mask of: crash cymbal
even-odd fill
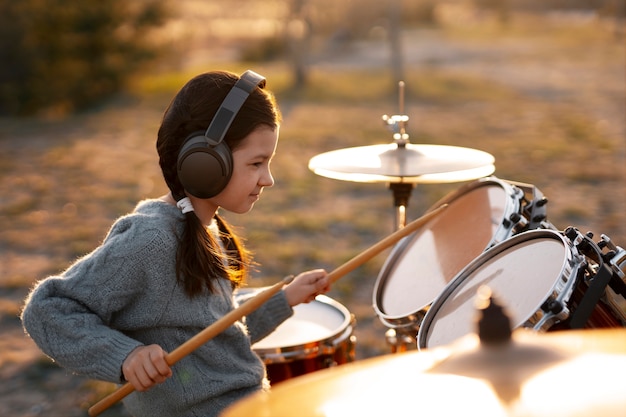
[[[279,383],[268,393],[256,394],[235,404],[225,411],[223,417],[272,416],[333,417],[402,415],[437,416],[460,415],[466,416],[563,417],[599,416],[608,417],[623,416],[626,409],[626,387],[622,381],[626,372],[626,329],[565,331],[541,334],[520,328],[514,332],[510,343],[482,346],[476,335],[468,335],[448,346],[421,351],[414,351],[369,359],[319,371]]]
[[[486,152],[468,148],[440,145],[412,144],[399,145],[396,143],[384,144],[341,149],[320,154],[312,158],[309,162],[309,168],[318,175],[340,180],[357,182],[414,183],[443,183],[469,180],[487,176],[495,171],[494,157]]]
[[[574,417],[593,416],[614,417],[623,416],[626,409],[626,387],[622,382],[626,369],[626,328],[565,331],[542,334],[523,328],[513,331],[507,309],[499,303],[489,287],[483,286],[477,292],[476,334],[467,335],[446,346],[385,356],[327,369],[280,383],[269,393],[256,394],[234,405],[225,412],[224,417],[265,416],[341,417],[351,415],[385,416],[389,415],[442,416],[454,415],[490,417]]]

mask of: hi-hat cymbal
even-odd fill
[[[313,157],[309,162],[309,168],[318,175],[341,180],[357,182],[366,182],[443,183],[470,180],[490,175],[495,171],[494,158],[491,154],[479,150],[461,147],[441,145],[414,144],[408,143],[403,146],[399,146],[395,143],[348,148],[323,153]]]
[[[268,393],[255,394],[235,404],[225,411],[224,417],[264,416],[341,417],[356,415],[378,416],[397,415],[407,416],[452,415],[495,417],[542,417],[623,416],[626,409],[626,385],[622,382],[626,371],[626,329],[616,329],[564,331],[541,334],[524,329],[515,330],[509,343],[482,346],[477,335],[468,335],[447,346],[378,357],[323,370],[279,383]]]

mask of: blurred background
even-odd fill
[[[273,169],[276,183],[248,215],[223,214],[239,228],[259,265],[249,283],[252,287],[270,284],[288,274],[322,266],[330,271],[394,231],[393,195],[385,184],[367,184],[333,180],[313,174],[306,165],[312,156],[336,149],[393,142],[381,116],[399,114],[398,82],[405,81],[405,114],[409,116],[407,131],[411,143],[461,146],[483,150],[496,157],[496,177],[535,185],[548,199],[548,220],[561,230],[569,226],[609,236],[618,246],[626,246],[626,51],[624,45],[625,0],[396,0],[385,2],[370,0],[232,0],[228,2],[193,0],[48,0],[0,0],[0,349],[0,414],[8,416],[83,416],[87,408],[111,390],[113,386],[69,374],[47,359],[22,332],[18,316],[25,296],[35,281],[60,271],[97,246],[116,217],[131,211],[139,200],[165,194],[154,145],[161,115],[174,94],[193,75],[218,68],[240,73],[249,68],[265,76],[283,111],[284,121]],[[329,295],[356,316],[357,360],[389,353],[384,328],[372,306],[374,285],[389,250],[338,281]],[[441,198],[464,184],[422,184],[413,189],[407,210],[407,221],[419,217]],[[104,415],[127,416],[122,407],[114,407]]]

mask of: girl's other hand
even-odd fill
[[[155,385],[163,382],[172,375],[172,371],[165,358],[167,353],[158,345],[154,344],[146,346],[140,346],[134,349],[123,362],[122,367],[123,375],[126,381],[130,382],[137,391],[145,391]]]

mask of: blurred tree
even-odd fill
[[[0,0],[0,101],[0,115],[28,115],[43,111],[65,114],[95,103],[120,90],[128,78],[158,55],[158,46],[150,39],[151,30],[163,23],[167,15],[163,0]]]
[[[289,3],[289,10],[288,20],[286,24],[286,31],[287,43],[289,47],[290,58],[294,79],[294,87],[297,89],[304,87],[308,80],[309,50],[311,46],[311,40],[312,34],[311,30],[312,26],[310,14],[310,9],[307,4],[306,0],[291,0]]]

